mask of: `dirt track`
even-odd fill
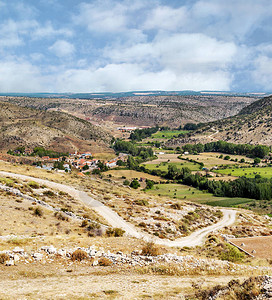
[[[191,247],[195,246],[200,245],[204,242],[205,238],[209,233],[234,223],[236,215],[236,211],[228,209],[220,209],[223,213],[223,218],[218,222],[210,226],[201,229],[196,231],[189,236],[172,241],[165,239],[161,239],[153,236],[146,233],[139,232],[134,225],[128,223],[115,212],[111,209],[100,202],[96,200],[89,196],[86,192],[80,191],[70,186],[42,179],[19,174],[12,173],[0,171],[0,174],[4,176],[8,176],[25,180],[33,180],[38,183],[46,185],[52,188],[60,190],[69,193],[73,197],[81,201],[86,205],[93,209],[105,219],[111,226],[121,228],[125,230],[127,234],[133,237],[142,239],[146,241],[153,241],[154,243],[171,247],[185,247],[183,246]]]

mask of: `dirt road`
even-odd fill
[[[42,179],[19,174],[12,173],[0,171],[0,175],[7,176],[24,180],[33,180],[38,183],[46,185],[49,187],[68,193],[73,197],[81,201],[86,205],[93,209],[105,219],[112,227],[116,227],[121,228],[126,231],[127,234],[133,237],[142,239],[146,241],[152,241],[157,244],[172,247],[185,247],[183,246],[191,247],[195,246],[200,245],[204,242],[205,238],[208,234],[225,226],[229,226],[235,222],[236,211],[229,209],[220,209],[223,213],[223,218],[218,222],[210,226],[201,229],[196,231],[189,236],[172,241],[166,239],[162,239],[158,238],[146,233],[139,232],[137,228],[131,224],[127,222],[111,209],[100,202],[96,200],[89,196],[86,192],[80,191],[70,186]]]

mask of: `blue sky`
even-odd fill
[[[91,1],[69,0],[0,0],[0,92],[90,92],[152,90],[225,90],[245,92],[272,92],[272,0],[179,0],[122,0],[101,0]]]

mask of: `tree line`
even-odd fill
[[[212,142],[204,144],[199,143],[197,144],[187,144],[177,149],[183,152],[195,153],[210,152],[220,152],[228,154],[239,155],[244,155],[250,157],[256,157],[263,158],[269,154],[271,149],[267,146],[263,145],[238,144],[236,144],[223,141],[215,141],[217,142]]]

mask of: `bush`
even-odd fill
[[[219,257],[223,260],[227,260],[231,262],[238,262],[242,261],[245,256],[239,249],[234,246],[227,244],[226,245],[226,249],[221,252]]]
[[[1,253],[0,256],[0,263],[3,264],[10,259],[9,255],[5,253]]]
[[[88,258],[88,254],[84,251],[80,249],[75,250],[72,254],[71,259],[74,261],[81,261]]]
[[[54,215],[58,220],[65,221],[69,221],[69,217],[63,213],[61,212],[55,212]]]
[[[161,249],[158,247],[152,242],[148,242],[142,249],[142,255],[149,256],[156,256],[161,255]]]
[[[134,203],[141,206],[148,206],[149,204],[150,203],[146,200],[141,200],[143,199],[139,200],[135,200]]]
[[[88,221],[87,220],[83,220],[81,224],[81,227],[86,227],[88,225]]]
[[[123,185],[124,185],[128,186],[130,183],[127,179],[125,181],[124,179]]]
[[[131,183],[130,182],[130,187],[134,189],[138,189],[136,188],[140,187],[140,184],[137,179],[133,179]]]
[[[111,260],[105,257],[103,257],[98,260],[98,264],[101,266],[111,266],[113,263]]]
[[[40,216],[39,217],[43,216],[43,211],[41,207],[36,207],[34,210],[33,214],[36,216]]]
[[[34,181],[30,181],[28,184],[28,186],[32,188],[37,189],[40,187],[39,184]]]
[[[123,229],[119,228],[108,228],[106,231],[106,235],[109,237],[113,237],[111,236],[118,237],[122,237],[124,235],[125,231]]]

